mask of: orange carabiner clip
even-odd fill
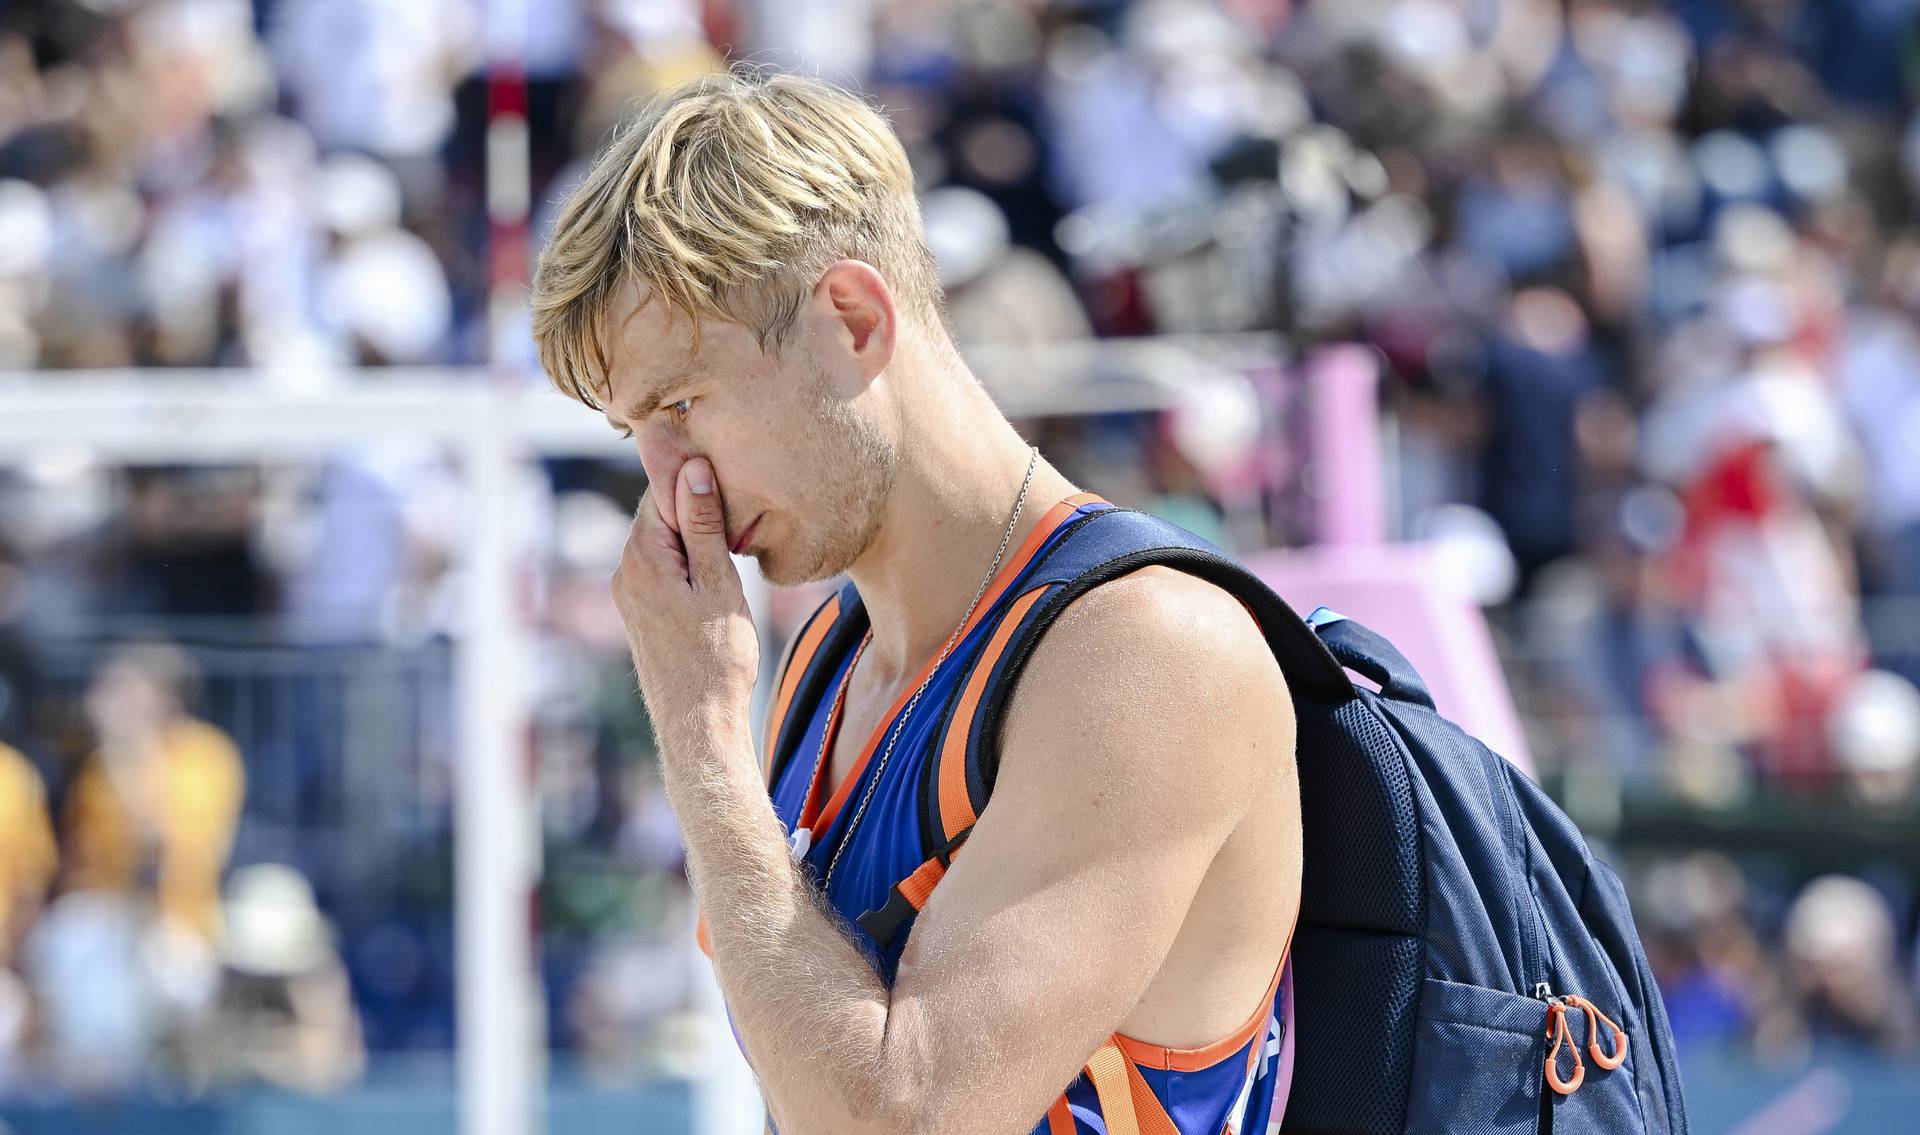
[[[1573,1039],[1564,1017],[1565,1005],[1556,1002],[1549,1007],[1547,1037],[1556,1041],[1545,1062],[1546,1079],[1555,1092],[1563,1096],[1571,1096],[1584,1083],[1585,1067],[1581,1060],[1578,1044]],[[1563,1044],[1567,1046],[1568,1050],[1574,1061],[1574,1072],[1570,1081],[1562,1079],[1559,1074],[1557,1058]]]
[[[1623,1063],[1627,1053],[1628,1038],[1623,1029],[1603,1013],[1588,999],[1575,995],[1568,995],[1567,1001],[1581,1007],[1588,1016],[1589,1028],[1589,1051],[1595,1063],[1605,1070],[1614,1070]],[[1599,1024],[1604,1024],[1612,1034],[1613,1053],[1610,1057],[1599,1046]]]

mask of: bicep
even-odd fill
[[[1161,968],[1213,858],[1238,822],[1278,739],[1262,736],[1250,719],[1273,691],[1258,689],[1272,659],[1251,631],[1257,657],[1218,649],[1220,635],[1249,634],[1251,624],[1239,609],[1169,601],[1165,586],[1148,575],[1129,577],[1091,592],[1068,611],[1037,648],[1009,710],[994,798],[917,920],[898,967],[889,1020],[890,1041],[906,1046],[912,1074],[901,1077],[917,1096],[901,1105],[933,1114],[914,1129],[943,1130],[942,1113],[960,1112],[970,1131],[1025,1131],[1131,1012]]]

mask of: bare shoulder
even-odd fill
[[[1285,691],[1284,679],[1254,618],[1238,598],[1213,583],[1169,567],[1155,565],[1141,569],[1088,591],[1066,607],[1035,653],[1035,664],[1048,654],[1054,664],[1073,664],[1049,675],[1061,680],[1048,686],[1079,686],[1073,667],[1084,666],[1091,675],[1134,678],[1134,694],[1150,693],[1143,687],[1150,682],[1183,687],[1199,684],[1203,678],[1269,679],[1272,690]]]
[[[1205,766],[1220,779],[1195,789],[1234,792],[1255,788],[1254,780],[1275,767],[1274,748],[1293,748],[1294,721],[1285,679],[1253,617],[1236,597],[1206,580],[1168,567],[1152,565],[1093,589],[1070,604],[1038,645],[1009,708],[1006,737],[1012,750],[1016,736],[1038,741],[1073,742],[1082,754],[1105,752],[1129,773],[1195,775],[1197,753],[1209,753]]]

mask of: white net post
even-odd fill
[[[467,1135],[520,1135],[544,1129],[545,1031],[535,960],[533,909],[540,811],[526,747],[531,717],[532,647],[515,587],[516,568],[529,562],[518,510],[510,506],[521,440],[506,419],[510,394],[527,377],[514,371],[528,269],[529,153],[524,62],[530,8],[525,0],[486,0],[487,94],[486,192],[489,224],[490,297],[488,322],[493,396],[463,446],[469,501],[466,622],[458,656],[459,705],[463,730],[456,824],[456,963],[461,1130]]]
[[[495,413],[483,412],[463,451],[473,522],[466,525],[464,619],[456,656],[457,706],[461,727],[456,786],[455,849],[456,1012],[461,1128],[465,1135],[524,1135],[539,1128],[535,1112],[544,1046],[538,1035],[530,918],[534,878],[533,850],[539,808],[526,769],[530,642],[520,626],[513,584],[520,549],[514,509],[502,507],[512,490],[512,450]]]

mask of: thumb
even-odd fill
[[[712,582],[731,570],[723,505],[711,464],[705,458],[693,458],[682,464],[676,488],[675,510],[682,542],[688,558],[689,579],[696,584]]]

